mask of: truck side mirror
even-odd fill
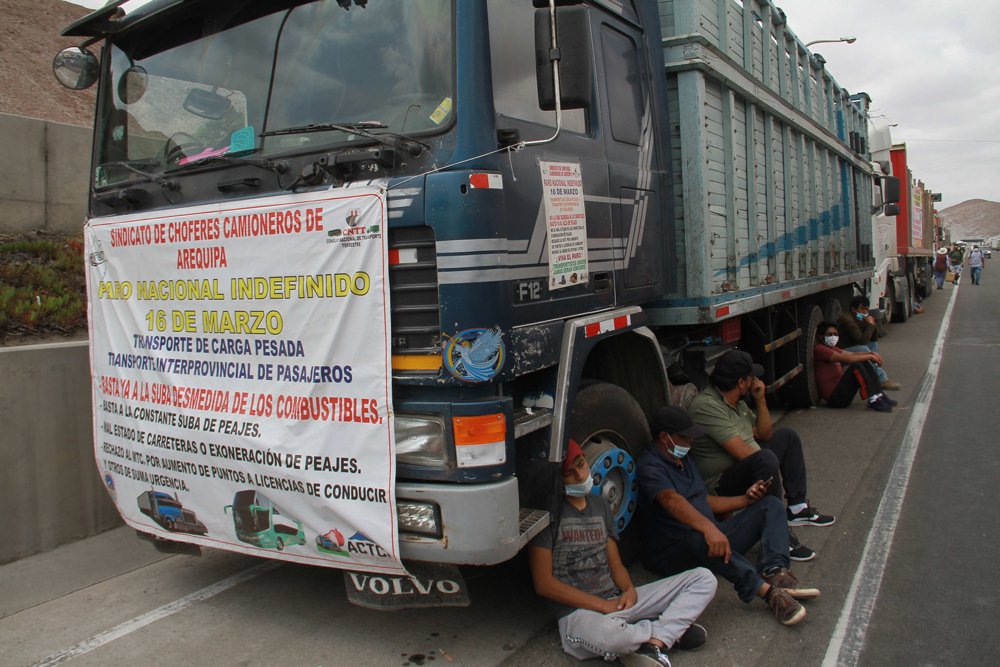
[[[592,99],[593,77],[593,66],[589,19],[586,8],[581,6],[571,6],[556,8],[558,55],[560,71],[561,109],[577,109],[590,107]],[[538,9],[535,13],[535,38],[536,72],[539,106],[542,110],[552,111],[556,109],[553,71],[553,65],[549,55],[552,51],[550,17],[548,9]]]
[[[896,216],[900,213],[900,209],[897,203],[890,203],[885,205],[883,211],[884,215],[888,217],[892,217]]]
[[[899,178],[891,176],[886,176],[883,180],[884,202],[887,204],[895,204],[899,202],[900,196],[900,185]]]
[[[73,90],[82,90],[90,87],[97,81],[100,69],[98,59],[88,50],[81,47],[70,47],[58,52],[53,61],[53,74],[61,85]]]

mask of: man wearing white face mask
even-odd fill
[[[688,650],[703,646],[707,634],[704,628],[694,622],[713,598],[716,590],[716,579],[708,570],[698,568],[635,588],[619,554],[616,542],[617,537],[609,506],[601,495],[591,493],[593,484],[588,463],[579,444],[570,439],[562,466],[562,492],[552,510],[552,523],[528,544],[529,561],[535,590],[554,605],[559,616],[560,639],[565,653],[582,660],[599,657],[609,660],[617,658],[626,665],[670,665],[666,652],[673,648]]]
[[[867,403],[867,408],[881,412],[892,412],[896,402],[880,392],[878,379],[870,363],[877,354],[872,352],[853,352],[844,350],[837,346],[840,338],[837,324],[833,322],[822,322],[817,329],[816,343],[814,347],[814,363],[816,382],[820,395],[829,406],[835,408],[847,408],[858,393]]]
[[[651,426],[656,438],[637,460],[643,538],[643,562],[647,569],[663,574],[670,574],[695,566],[706,567],[731,582],[741,600],[748,603],[758,596],[765,601],[782,624],[793,625],[805,618],[806,610],[795,598],[818,598],[820,590],[802,585],[789,570],[789,536],[783,502],[767,492],[774,479],[755,482],[740,496],[710,495],[697,467],[686,457],[692,441],[704,433],[683,410],[669,405],[654,412]],[[755,544],[759,544],[756,567],[743,557]],[[738,511],[737,515],[720,522],[715,516]]]

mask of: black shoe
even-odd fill
[[[702,626],[696,623],[692,623],[684,633],[674,644],[672,648],[688,651],[696,650],[704,645],[707,639],[707,630]]]
[[[802,544],[791,530],[789,530],[789,556],[790,560],[802,562],[809,561],[816,557],[816,552],[810,548]]]
[[[889,406],[894,408],[898,405],[898,401],[894,399],[883,393],[881,399],[889,405]]]
[[[893,411],[893,407],[889,403],[885,401],[884,396],[872,401],[867,401],[867,408],[882,412],[889,413]]]
[[[671,667],[671,664],[666,653],[661,649],[655,645],[647,642],[640,645],[636,651],[630,654],[619,655],[619,661],[627,667]]]
[[[824,527],[833,525],[835,522],[835,517],[831,515],[824,515],[818,512],[816,508],[808,506],[799,512],[793,513],[790,508],[786,509],[786,513],[789,526],[817,526]]]

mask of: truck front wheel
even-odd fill
[[[651,440],[647,418],[636,400],[623,388],[607,382],[593,382],[582,387],[576,395],[569,435],[581,445],[590,464],[595,484],[594,493],[603,496],[608,502],[620,536],[619,547],[623,560],[628,563],[638,556],[639,545],[638,522],[634,520],[638,505],[638,490],[634,461]]]

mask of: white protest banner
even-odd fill
[[[158,537],[301,563],[384,573],[401,573],[394,492],[395,466],[391,408],[390,335],[385,191],[373,186],[93,219],[86,230],[95,445],[98,467],[126,523]]]
[[[587,283],[589,276],[586,219],[582,176],[579,164],[540,161],[539,165],[541,172],[543,199],[546,219],[549,261],[549,290],[559,289]]]

